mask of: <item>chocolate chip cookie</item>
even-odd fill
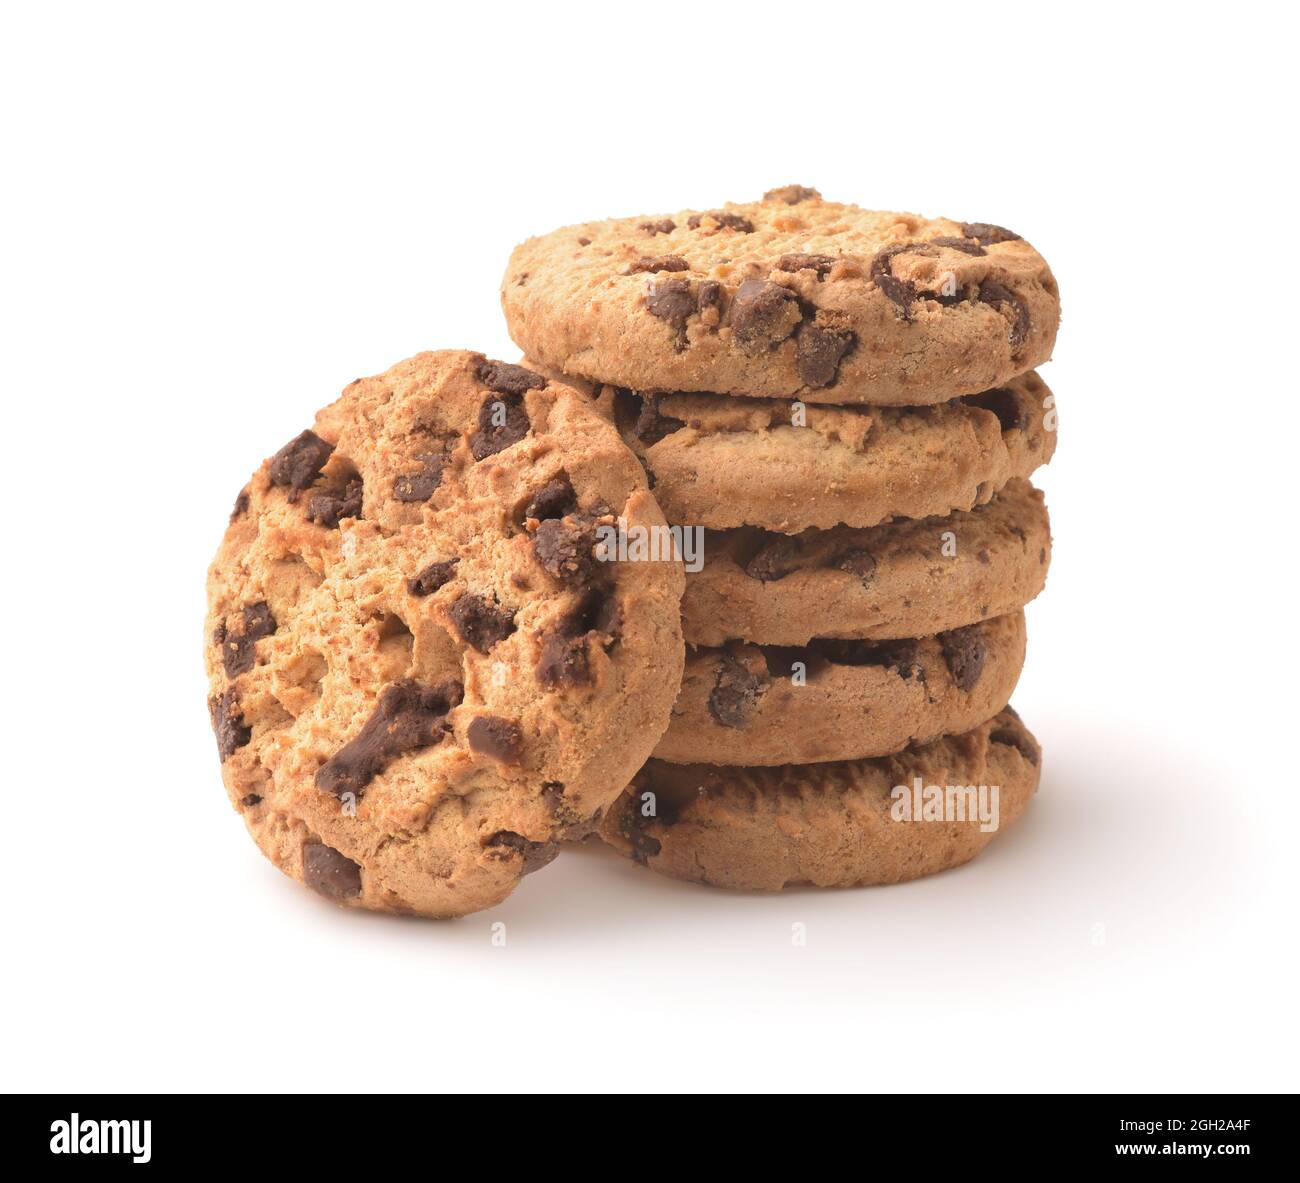
[[[584,396],[527,370],[466,352],[422,353],[377,377],[357,381],[259,469],[240,496],[209,576],[206,660],[210,687],[209,709],[228,794],[264,853],[285,872],[340,904],[383,911],[454,917],[497,903],[617,796],[661,735],[681,680],[680,563],[609,561],[598,534],[620,516],[630,529],[664,527],[638,462]]]
[[[657,758],[671,762],[763,766],[845,760],[889,754],[910,744],[969,729],[1002,709],[1011,697],[1023,665],[1025,650],[1024,612],[1018,612],[925,638],[881,641],[815,639],[800,648],[735,644],[722,649],[688,649],[684,678],[668,729],[653,752]]]
[[[974,729],[878,759],[768,768],[725,768],[708,765],[683,766],[652,759],[605,817],[599,833],[605,842],[654,871],[677,878],[728,888],[773,891],[796,885],[835,887],[899,883],[964,864],[1023,813],[1039,784],[1040,747],[1010,707]]]
[[[760,202],[662,216],[638,216],[567,227],[521,244],[512,254],[502,283],[502,301],[512,338],[534,359],[567,375],[649,391],[703,391],[831,403],[914,406],[993,389],[1049,359],[1059,320],[1058,287],[1044,259],[1016,233],[996,225],[873,211],[823,200],[813,191],[794,186],[769,194]]]
[[[882,640],[932,635],[1019,610],[1043,589],[1052,545],[1043,495],[1026,481],[1014,479],[985,504],[968,511],[918,520],[899,519],[866,530],[841,527],[786,536],[751,527],[705,533],[702,569],[687,572],[682,626],[687,644],[717,647],[733,639],[778,646],[804,646],[814,637]]]
[[[1004,387],[929,407],[812,406],[793,401],[698,393],[646,394],[571,380],[612,418],[651,476],[655,496],[670,523],[718,529],[750,525],[785,534],[837,526],[872,527],[892,517],[924,518],[984,504],[1009,480],[1026,477],[1050,459],[1055,450],[1057,417],[1054,396],[1036,372],[1013,378]]]

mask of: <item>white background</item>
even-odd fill
[[[12,5],[0,26],[3,206],[5,896],[2,1084],[10,1090],[477,1089],[1248,1090],[1296,1087],[1295,440],[1296,252],[1293,30],[1281,6],[732,4],[583,5]],[[1049,257],[1062,287],[1065,312],[1056,359],[1043,371],[1061,407],[1060,451],[1044,476],[1057,546],[1047,593],[1030,609],[1030,660],[1014,702],[1045,746],[1044,786],[1028,817],[966,869],[898,888],[746,897],[665,881],[597,850],[562,858],[495,911],[441,924],[337,911],[266,864],[224,798],[206,712],[201,656],[205,569],[245,477],[347,383],[423,348],[470,347],[513,360],[496,293],[510,248],[523,237],[587,218],[711,207],[793,181],[818,186],[828,198],[1013,226]],[[494,921],[507,923],[507,947],[488,943]]]

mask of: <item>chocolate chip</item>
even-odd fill
[[[540,684],[549,689],[585,685],[591,681],[590,662],[591,646],[597,645],[608,651],[620,637],[623,621],[621,603],[596,589],[590,589],[554,627],[543,634],[539,659],[534,672]]]
[[[473,751],[508,765],[519,764],[522,751],[522,734],[518,723],[501,717],[489,715],[483,715],[473,718],[466,732],[469,748]]]
[[[308,519],[328,528],[337,528],[341,520],[347,518],[359,519],[362,513],[363,493],[363,484],[359,478],[351,478],[347,483],[342,493],[323,493],[313,496],[308,506]]]
[[[497,857],[521,856],[523,863],[522,874],[527,875],[549,864],[558,854],[558,844],[551,841],[536,841],[530,840],[512,831],[504,830],[494,833],[482,844]]]
[[[625,270],[624,274],[628,275],[645,272],[679,272],[689,270],[689,265],[683,257],[676,255],[662,255],[653,257],[642,256]]]
[[[995,729],[989,734],[989,742],[1015,747],[1026,760],[1033,765],[1038,765],[1040,757],[1038,748],[1024,731],[1012,725]]]
[[[434,593],[447,583],[454,575],[458,560],[454,559],[432,562],[412,578],[408,580],[408,591],[415,596],[423,597]]]
[[[708,280],[700,282],[697,291],[697,303],[700,313],[710,309],[721,308],[723,300],[724,289],[719,282]]]
[[[968,693],[979,682],[987,656],[987,646],[979,626],[970,626],[940,634],[939,639],[944,659],[958,689]]]
[[[909,253],[931,256],[938,252],[930,244],[902,243],[883,248],[873,259],[870,268],[870,274],[877,286],[899,309],[905,319],[910,319],[910,309],[918,294],[914,283],[894,277],[891,268],[893,259],[899,255]]]
[[[653,315],[669,324],[675,334],[675,347],[680,353],[686,346],[686,325],[690,316],[698,311],[698,301],[689,281],[680,279],[654,280],[647,294],[647,309]]]
[[[594,573],[596,560],[592,551],[596,543],[595,521],[571,515],[563,518],[542,521],[537,529],[533,544],[535,557],[544,570],[555,579],[572,586],[588,582]]]
[[[864,586],[870,585],[877,567],[877,561],[871,553],[864,549],[853,549],[840,554],[833,563],[837,569],[857,576]]]
[[[922,674],[917,641],[910,639],[876,641],[829,639],[822,638],[813,642],[813,649],[828,661],[838,665],[877,667],[895,673],[906,680]]]
[[[486,399],[479,409],[479,430],[470,437],[471,453],[476,461],[480,461],[509,447],[523,439],[528,433],[531,426],[520,396],[507,393],[499,397]]]
[[[719,229],[729,229],[747,233],[753,232],[754,226],[750,220],[740,215],[718,211],[709,212],[691,215],[688,219],[688,229],[699,229],[705,218],[709,218],[716,222]]]
[[[652,235],[660,233],[668,234],[675,230],[675,223],[670,219],[666,218],[658,221],[648,221],[640,223],[638,228]]]
[[[317,770],[314,783],[321,790],[340,797],[349,792],[359,798],[373,779],[398,757],[430,746],[440,741],[449,729],[447,715],[462,699],[462,687],[451,679],[430,687],[408,678],[390,685],[382,692],[375,710],[356,735]]]
[[[251,738],[251,728],[244,724],[235,689],[231,687],[219,696],[210,697],[208,704],[211,722],[218,746],[220,761],[223,762],[239,748],[248,744]]]
[[[975,257],[985,256],[987,252],[974,239],[948,236],[940,236],[929,240],[933,245],[940,246],[959,251],[968,255]]]
[[[794,205],[807,200],[820,199],[821,195],[816,189],[800,185],[787,185],[766,192],[763,197],[764,202],[779,202],[789,205]]]
[[[1016,392],[1005,388],[1000,388],[968,396],[962,400],[969,405],[983,409],[992,413],[997,417],[1002,431],[1022,430],[1028,427],[1029,419]]]
[[[1016,241],[1022,239],[1018,234],[997,225],[981,223],[962,223],[962,233],[968,238],[974,239],[983,246],[1009,241]]]
[[[795,253],[783,255],[778,261],[776,269],[785,272],[797,272],[801,270],[813,270],[820,276],[825,276],[839,260],[831,256],[820,254],[807,254]]]
[[[837,379],[839,365],[844,356],[855,346],[857,339],[853,332],[825,327],[814,320],[803,322],[799,327],[796,339],[796,369],[802,381],[810,388],[822,388],[833,384]]]
[[[736,341],[748,353],[762,352],[788,337],[799,320],[795,293],[773,282],[753,279],[743,282],[736,291],[731,304],[730,324]]]
[[[576,496],[568,477],[560,477],[547,482],[533,496],[525,510],[525,519],[541,521],[563,517],[577,508]]]
[[[250,793],[241,798],[240,803],[244,808],[251,808],[261,803],[262,799],[260,795],[254,793]]]
[[[1027,303],[1020,297],[996,281],[986,279],[979,285],[978,296],[979,301],[991,305],[1000,311],[1010,304],[1012,311],[1012,322],[1008,332],[1008,339],[1014,350],[1024,343],[1030,332],[1030,315]]]
[[[788,537],[778,537],[764,544],[745,566],[745,572],[749,577],[765,582],[775,581],[784,578],[796,569],[796,562],[801,552],[800,545],[796,539]]]
[[[240,491],[234,504],[230,517],[230,521],[233,522],[247,512],[250,504],[250,495],[247,487]]]
[[[301,433],[276,453],[270,461],[269,474],[275,486],[287,488],[289,502],[296,502],[301,492],[310,486],[318,477],[334,449],[312,431],[308,430]]]
[[[740,662],[729,655],[723,655],[719,660],[715,683],[708,700],[709,711],[719,725],[730,728],[739,728],[745,725],[758,707],[759,703],[769,684],[767,679],[751,672]]]
[[[632,429],[636,437],[649,448],[673,433],[686,427],[685,420],[661,414],[659,410],[661,396],[656,394],[640,395],[640,407],[638,416]]]
[[[277,626],[269,607],[264,601],[243,607],[239,632],[229,632],[224,622],[217,627],[214,640],[221,647],[223,664],[227,677],[232,678],[253,668],[256,659],[255,641],[275,633]]]
[[[420,471],[398,475],[393,481],[393,495],[396,500],[405,503],[416,503],[427,502],[440,485],[445,461],[441,454],[421,454],[414,458],[422,464]]]
[[[497,644],[511,635],[515,630],[513,613],[504,610],[482,597],[472,593],[466,593],[454,602],[449,609],[449,614],[463,640],[482,654],[486,654]]]
[[[361,894],[361,866],[333,848],[318,842],[311,842],[303,846],[303,864],[304,880],[308,886],[327,898],[338,900],[354,898]]]
[[[521,366],[484,359],[479,363],[476,372],[477,379],[491,390],[503,394],[521,396],[528,390],[544,388],[547,380],[542,376]]]

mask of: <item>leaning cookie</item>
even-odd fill
[[[614,418],[624,438],[642,460],[666,519],[674,524],[724,529],[750,525],[785,534],[837,526],[870,527],[894,517],[920,518],[967,510],[986,502],[1011,479],[1024,478],[1049,461],[1056,447],[1057,415],[1053,395],[1037,373],[1015,377],[1003,387],[939,405],[911,408],[805,406],[797,402],[706,394],[641,395],[626,389],[572,382],[605,414]]]
[[[705,533],[700,570],[687,572],[682,628],[688,644],[715,647],[737,639],[762,645],[803,646],[815,637],[882,640],[932,635],[1019,610],[1042,591],[1048,570],[1051,542],[1048,516],[1041,492],[1019,478],[1008,483],[990,502],[965,512],[918,520],[900,519],[868,529],[840,527],[788,536],[751,528]]]
[[[568,227],[521,244],[511,255],[500,293],[511,336],[531,357],[570,376],[646,390],[708,391],[842,404],[907,405],[941,402],[996,386],[1047,361],[1051,354],[1059,319],[1058,287],[1044,259],[1017,234],[996,225],[873,211],[822,200],[814,191],[788,187],[757,202],[663,216],[623,218]]]
[[[652,759],[602,821],[600,837],[611,846],[662,875],[726,888],[774,891],[797,885],[840,887],[893,884],[933,874],[966,863],[1023,814],[1039,784],[1041,749],[1010,707],[993,719],[970,730],[881,759],[770,768],[730,768],[675,765]]]
[[[453,917],[495,904],[615,797],[663,732],[681,677],[679,563],[597,561],[598,528],[621,517],[633,528],[664,526],[637,461],[582,395],[521,368],[462,351],[420,354],[377,377],[358,381],[260,469],[242,493],[209,575],[206,661],[210,687],[209,707],[228,794],[264,853],[282,870],[338,903],[382,911]]]
[[[674,705],[670,724],[653,755],[673,763],[765,766],[845,760],[889,754],[908,745],[967,730],[1001,710],[1011,697],[1023,666],[1026,640],[1023,611],[923,639],[878,642],[819,639],[802,648],[744,645],[688,651],[682,689]]]

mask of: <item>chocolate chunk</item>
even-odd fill
[[[852,549],[841,554],[835,559],[834,564],[837,569],[857,576],[864,586],[870,585],[876,571],[877,563],[873,555],[865,549]]]
[[[647,295],[647,309],[653,315],[669,324],[675,334],[675,347],[680,353],[686,346],[686,325],[690,316],[698,311],[698,301],[689,281],[680,279],[654,280]]]
[[[722,305],[724,292],[723,286],[719,282],[708,280],[699,283],[696,296],[698,309],[702,313],[710,309],[720,309]]]
[[[422,454],[414,458],[421,463],[422,467],[418,472],[397,475],[393,483],[393,495],[396,500],[405,503],[427,502],[440,485],[445,461],[441,454]]]
[[[319,842],[310,842],[303,846],[303,866],[304,880],[307,885],[325,897],[337,900],[355,898],[361,894],[361,866],[333,848]]]
[[[661,414],[659,410],[661,396],[656,394],[640,395],[640,409],[635,423],[632,429],[636,437],[648,447],[652,446],[673,433],[686,427],[685,420]]]
[[[766,192],[763,197],[764,202],[779,202],[789,205],[794,205],[807,200],[820,199],[821,195],[816,189],[800,185],[787,185]]]
[[[1023,344],[1029,335],[1031,326],[1028,305],[1023,299],[999,283],[987,278],[979,285],[978,296],[979,301],[990,305],[1001,311],[1010,304],[1012,311],[1012,322],[1008,332],[1008,338],[1013,350]]]
[[[448,582],[454,575],[458,559],[454,559],[432,562],[412,578],[408,580],[407,588],[411,594],[421,597],[427,596],[438,590]]]
[[[1038,765],[1040,757],[1039,749],[1024,731],[1014,726],[1006,726],[997,728],[989,733],[989,742],[1015,747],[1026,760],[1033,765]]]
[[[300,494],[317,479],[334,449],[312,431],[308,430],[301,433],[276,453],[270,461],[269,474],[275,486],[287,488],[289,502],[296,502]]]
[[[525,510],[525,519],[540,521],[559,518],[577,509],[576,495],[569,480],[562,476],[548,482],[534,494]]]
[[[683,257],[676,255],[663,255],[652,257],[642,256],[636,262],[629,265],[623,274],[628,275],[645,272],[679,272],[689,270],[689,265]]]
[[[476,461],[480,461],[509,447],[523,439],[529,432],[531,425],[520,395],[505,394],[498,397],[486,399],[479,409],[479,430],[470,437],[471,453]]]
[[[471,721],[467,730],[467,739],[470,750],[506,764],[514,765],[519,763],[522,751],[522,734],[518,723],[498,716],[480,715]]]
[[[731,304],[730,324],[735,339],[747,353],[757,353],[767,349],[788,337],[798,322],[796,296],[790,290],[772,282],[754,279],[743,282],[736,291]]]
[[[802,381],[810,388],[822,388],[833,384],[837,379],[839,365],[843,357],[856,345],[857,337],[852,331],[827,328],[813,320],[803,322],[799,327],[796,340],[796,369]]]
[[[546,520],[539,524],[533,543],[535,557],[544,570],[555,579],[572,586],[588,582],[594,574],[596,560],[592,552],[596,542],[595,523],[592,519],[571,515],[563,518]]]
[[[777,263],[777,269],[784,272],[797,272],[801,270],[813,270],[820,276],[825,276],[839,260],[835,257],[821,254],[806,254],[796,253],[783,255]]]
[[[596,589],[590,589],[556,625],[543,634],[539,659],[534,672],[540,684],[549,689],[585,685],[591,681],[590,660],[591,646],[596,645],[608,651],[620,637],[623,621],[621,603]]]
[[[967,693],[974,688],[980,679],[987,656],[987,646],[979,626],[969,626],[940,634],[939,639],[944,659],[958,689]]]
[[[220,761],[223,762],[239,748],[248,744],[251,738],[251,728],[244,724],[235,689],[231,687],[219,696],[210,697],[208,704],[211,722],[218,746]]]
[[[917,642],[911,639],[879,641],[824,639],[813,641],[814,650],[833,664],[884,668],[907,680],[922,673]]]
[[[476,594],[466,593],[454,602],[449,609],[449,614],[463,640],[482,654],[486,654],[497,644],[511,635],[515,630],[512,612],[505,611],[495,604]]]
[[[979,243],[970,238],[965,238],[945,236],[940,236],[929,240],[934,245],[956,250],[971,256],[978,257],[983,256],[987,253]]]
[[[320,790],[339,796],[350,793],[359,798],[373,779],[400,756],[426,748],[440,741],[449,730],[448,714],[462,699],[462,687],[449,679],[432,688],[408,678],[390,685],[381,693],[376,709],[357,734],[317,770],[314,783]]]
[[[968,238],[974,239],[983,246],[987,246],[997,243],[1020,240],[1021,236],[1002,227],[991,224],[977,223],[962,223],[962,233]]]
[[[495,833],[484,842],[485,849],[493,852],[495,857],[507,858],[517,854],[523,861],[522,875],[527,875],[547,865],[557,856],[559,850],[558,843],[551,841],[536,841],[530,840],[512,831],[504,830]]]
[[[228,632],[224,622],[218,626],[214,639],[221,649],[223,665],[227,676],[232,679],[252,668],[256,660],[255,641],[275,633],[277,625],[265,601],[243,607],[239,632]]]
[[[904,243],[888,246],[876,254],[870,266],[870,274],[877,286],[899,309],[905,319],[910,319],[910,309],[918,294],[915,286],[910,280],[901,280],[893,276],[891,268],[893,259],[899,255],[909,253],[931,256],[937,253],[934,247],[920,243]]]
[[[648,221],[640,223],[638,228],[648,233],[653,236],[659,233],[671,233],[676,227],[674,222],[670,219],[666,218],[658,221]]]
[[[964,403],[989,411],[997,417],[1002,431],[1022,430],[1028,427],[1029,418],[1016,392],[1010,389],[1000,388],[968,396],[963,399]]]
[[[722,727],[739,728],[746,724],[757,708],[769,684],[766,678],[752,673],[740,662],[729,655],[723,655],[719,661],[715,683],[708,700],[709,712]]]
[[[476,373],[477,379],[493,391],[503,394],[521,396],[528,390],[544,388],[547,380],[542,376],[521,366],[484,359],[478,365]]]
[[[801,549],[797,539],[789,537],[777,537],[764,544],[745,566],[745,572],[749,577],[765,582],[780,580],[790,574],[796,568]]]
[[[233,522],[247,512],[250,504],[250,496],[248,488],[246,487],[241,490],[236,499],[230,517],[230,521]]]
[[[729,229],[747,233],[753,232],[754,226],[750,220],[740,215],[718,211],[709,212],[691,215],[688,219],[688,229],[699,229],[705,218],[709,218],[716,222],[718,229]]]
[[[323,493],[313,496],[308,507],[308,519],[328,528],[337,528],[341,520],[345,518],[359,519],[362,515],[363,485],[359,478],[349,479],[342,493]]]

